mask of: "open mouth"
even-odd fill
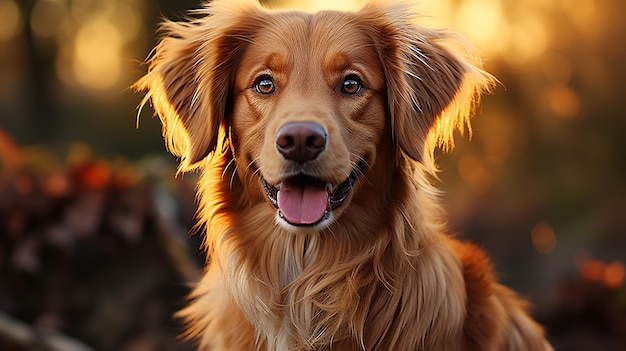
[[[314,226],[319,224],[330,217],[332,211],[338,208],[344,203],[351,193],[354,183],[360,173],[360,167],[356,167],[347,178],[346,180],[336,186],[307,175],[298,175],[285,179],[276,185],[271,185],[265,180],[263,176],[260,177],[262,184],[270,202],[279,212],[280,217],[290,224],[296,226]]]

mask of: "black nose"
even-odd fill
[[[327,136],[323,127],[316,123],[308,122],[293,122],[286,124],[279,128],[277,135],[276,144],[278,151],[287,159],[295,162],[302,163],[313,160],[325,149],[327,142]]]

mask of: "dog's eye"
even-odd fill
[[[259,77],[256,82],[254,87],[257,92],[264,95],[268,95],[274,93],[276,89],[273,81],[271,77],[267,76],[263,76]]]
[[[351,95],[359,93],[362,89],[363,88],[361,83],[358,77],[353,76],[349,76],[344,79],[344,80],[341,86],[341,90],[343,93]]]

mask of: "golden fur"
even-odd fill
[[[540,327],[526,314],[526,304],[505,287],[497,284],[485,254],[473,245],[462,243],[447,235],[437,193],[430,181],[435,172],[432,154],[435,146],[452,147],[452,131],[469,128],[468,119],[480,93],[492,86],[493,78],[480,69],[461,38],[451,33],[423,28],[415,24],[416,17],[403,2],[371,1],[355,12],[322,12],[314,14],[283,10],[268,10],[250,0],[216,0],[206,4],[186,22],[164,22],[163,37],[153,53],[148,72],[134,87],[147,93],[143,103],[150,101],[163,123],[163,135],[170,150],[181,158],[181,170],[200,169],[199,216],[205,235],[203,248],[209,253],[205,275],[191,294],[191,304],[179,314],[188,324],[187,337],[197,338],[202,350],[551,350]],[[345,202],[320,223],[309,226],[293,226],[281,219],[268,199],[261,177],[269,184],[277,184],[295,172],[302,172],[337,188],[351,173],[358,175]],[[314,122],[326,131],[327,147],[316,159],[299,166],[281,156],[276,147],[276,134],[282,125],[299,121]],[[359,91],[347,94],[342,88],[348,77],[358,77]],[[268,94],[258,92],[259,81],[266,76],[276,89]]]

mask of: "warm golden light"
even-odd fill
[[[77,79],[80,83],[93,88],[100,89],[110,88],[117,83],[120,77],[121,65],[120,55],[122,47],[121,32],[107,20],[103,19],[96,19],[83,26],[80,30],[76,38],[73,56],[73,71]]]
[[[561,10],[569,14],[572,19],[580,26],[587,26],[595,16],[596,4],[595,5],[596,0],[578,0],[575,5],[568,1],[560,1]]]
[[[442,27],[449,25],[449,20],[451,16],[453,7],[450,0],[441,0],[439,1],[422,1],[418,3],[417,11],[423,16],[420,19],[420,24],[426,26],[435,28]]]
[[[37,0],[30,15],[31,28],[37,38],[55,39],[59,46],[56,59],[57,74],[65,83],[78,84],[98,91],[114,88],[127,73],[123,64],[123,57],[133,58],[138,56],[127,52],[138,46],[136,42],[143,34],[143,20],[139,3],[118,0],[104,1],[85,0],[68,2],[61,0]],[[501,0],[424,0],[416,3],[416,9],[422,15],[418,20],[421,25],[440,28],[450,28],[464,34],[489,62],[498,56],[511,65],[522,65],[530,62],[545,54],[557,38],[553,33],[548,16],[552,13],[560,13],[579,25],[587,25],[594,19],[593,15],[596,10],[595,0],[582,0],[574,7],[565,2],[553,2],[542,0],[525,0],[526,5],[514,4]],[[310,11],[316,11],[325,9],[346,10],[358,8],[364,0],[267,0],[271,7],[294,7]],[[580,107],[577,95],[566,88],[546,91],[546,105],[557,117],[570,118],[577,114]],[[21,21],[18,7],[15,0],[0,0],[0,41],[13,37],[18,32]],[[567,86],[571,77],[571,65],[566,59],[553,54],[552,60],[543,60],[539,66],[556,86]],[[499,148],[489,146],[492,151]],[[495,141],[493,145],[503,144]]]
[[[22,24],[21,16],[19,8],[15,2],[11,0],[0,0],[0,42],[7,41],[11,39],[16,36],[19,32]]]
[[[514,66],[527,63],[545,53],[551,43],[548,15],[551,11],[568,16],[581,25],[588,24],[592,17],[595,7],[593,0],[581,0],[581,6],[572,6],[567,2],[553,2],[542,0],[526,0],[527,5],[514,5],[503,0],[463,0],[455,3],[450,0],[424,0],[417,3],[417,9],[422,15],[419,20],[421,25],[443,28],[450,27],[460,32],[488,58],[498,55]],[[288,6],[313,11],[324,9],[333,9],[342,10],[353,9],[363,1],[356,0],[348,1],[324,0],[269,0],[272,6]]]
[[[507,36],[506,28],[502,20],[502,11],[499,0],[470,0],[462,3],[456,13],[456,23],[458,23],[460,30],[476,45],[480,46],[484,51],[495,52],[502,49],[503,44],[507,42]]]
[[[96,1],[87,0],[67,2],[60,0],[38,0],[31,13],[31,27],[36,37],[56,43],[55,69],[58,76],[65,84],[77,85],[97,91],[116,89],[121,84],[127,84],[123,80],[130,75],[126,70],[132,65],[124,65],[125,57],[129,62],[144,49],[137,41],[143,40],[143,18],[140,10],[135,2],[117,1]],[[0,0],[1,7],[8,0]]]
[[[580,102],[577,93],[571,88],[567,86],[556,86],[547,88],[545,95],[549,106],[551,110],[557,117],[566,118],[570,118],[574,117],[578,114],[580,107]]]
[[[298,1],[290,0],[270,0],[269,2],[272,6],[283,7],[296,7],[303,10],[310,11],[315,11],[331,9],[334,10],[347,10],[354,9],[356,5],[360,4],[363,1],[357,0],[296,0]]]
[[[508,61],[514,64],[522,64],[538,56],[544,52],[548,45],[548,36],[544,21],[532,13],[525,14],[527,15],[522,14],[511,27],[506,50],[502,53],[504,58]]]

